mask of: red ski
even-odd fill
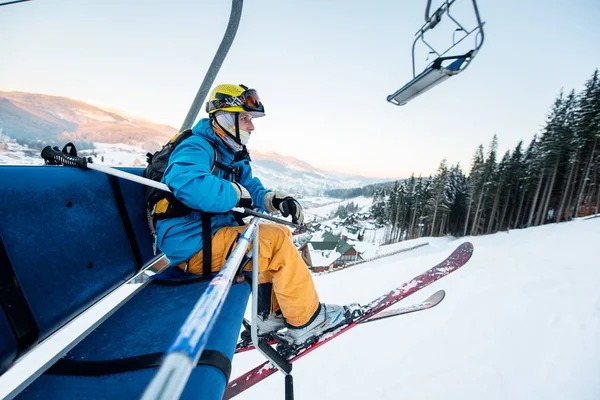
[[[387,318],[406,314],[418,311],[429,309],[436,306],[444,299],[446,294],[444,290],[439,290],[432,295],[427,299],[423,301],[406,307],[402,307],[393,309],[388,309],[380,312],[366,319],[361,320],[359,323],[362,324],[371,322]]]
[[[439,290],[427,299],[421,302],[413,304],[409,306],[392,309],[388,309],[378,313],[364,320],[360,320],[360,324],[371,322],[387,318],[429,309],[439,304],[445,297],[445,290]],[[249,343],[239,342],[237,348],[236,346],[235,354],[241,353],[253,350],[256,350],[251,341]],[[270,339],[268,342],[269,345],[274,345],[278,343],[275,339]]]
[[[249,351],[254,350],[256,349],[254,345],[251,343],[247,344],[239,343],[235,350],[235,354],[241,353]],[[277,344],[277,341],[271,338],[268,342],[269,345],[273,345]]]
[[[367,305],[368,311],[352,322],[320,337],[306,348],[288,358],[288,362],[292,363],[313,351],[334,338],[374,316],[383,310],[413,294],[423,288],[462,267],[471,257],[473,250],[473,244],[466,242],[458,246],[450,256],[440,263],[405,283],[374,300]],[[267,361],[230,382],[222,399],[229,399],[251,387],[276,372],[277,368]]]

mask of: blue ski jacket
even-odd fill
[[[215,151],[220,151],[222,164],[240,169],[238,182],[247,189],[251,196],[255,207],[264,209],[264,196],[269,190],[265,189],[259,179],[252,176],[252,169],[248,160],[234,162],[235,152],[220,139],[211,127],[210,119],[200,119],[192,131],[193,135],[179,144],[172,153],[162,180],[171,190],[177,198],[190,208],[211,213],[219,213],[211,218],[212,228],[212,236],[220,228],[228,226],[238,226],[233,214],[229,211],[236,206],[238,199],[236,191],[226,176],[226,171],[218,167],[216,176],[211,170],[215,162]],[[156,226],[158,248],[167,256],[173,266],[186,261],[203,248],[202,235],[202,212],[195,211],[183,217],[158,220]]]

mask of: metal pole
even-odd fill
[[[481,20],[476,0],[473,0],[473,5],[479,29],[478,35],[479,34],[481,35],[481,39],[479,43],[477,44],[476,42],[476,46],[475,51],[478,51],[481,47],[484,41],[485,36],[484,35],[483,24],[484,24]]]
[[[54,149],[50,146],[46,146],[43,150],[41,155],[45,160],[53,165],[60,165],[76,167],[84,170],[91,169],[107,174],[116,176],[131,181],[163,190],[170,193],[171,191],[166,184],[156,181],[110,167],[102,165],[98,165],[91,162],[91,158],[73,156],[63,153],[56,148]],[[270,220],[275,222],[294,227],[300,227],[309,230],[306,226],[302,226],[279,218],[269,216],[246,208],[234,207],[231,211]]]
[[[252,291],[251,324],[251,335],[252,341],[257,349],[262,352],[257,346],[259,342],[258,338],[257,327],[258,299],[258,284],[259,268],[258,263],[259,253],[258,255],[259,240],[258,227],[257,229],[257,233],[254,238],[253,244],[252,255]],[[262,354],[271,361],[266,354]]]
[[[243,0],[232,0],[232,7],[229,22],[225,33],[221,43],[198,91],[195,98],[181,127],[180,131],[191,128],[210,89],[231,46],[235,37],[241,17],[243,4]]]
[[[241,235],[234,250],[219,273],[212,279],[206,290],[201,296],[179,331],[175,340],[167,352],[159,370],[145,391],[142,400],[167,400],[178,399],[183,391],[193,369],[196,365],[205,347],[211,332],[221,311],[239,266],[251,241],[257,232],[259,219],[255,217]]]
[[[107,166],[91,163],[87,163],[86,166],[89,169],[95,170],[109,175],[113,175],[118,177],[124,179],[169,192],[171,191],[166,184],[142,177]],[[248,216],[252,216],[289,226],[295,228],[300,228],[312,231],[314,230],[306,226],[297,224],[280,218],[275,217],[246,208],[239,207],[235,207],[230,211],[239,213]]]
[[[110,175],[116,176],[123,179],[131,181],[162,190],[169,192],[171,191],[166,184],[159,182],[146,178],[110,167],[98,164],[88,163],[87,168],[95,170]]]

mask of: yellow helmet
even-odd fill
[[[238,85],[230,84],[222,84],[215,87],[212,92],[206,105],[206,111],[211,115],[219,110],[236,113],[242,113],[246,112],[251,114],[255,118],[265,116],[264,107],[260,100],[258,94],[255,89],[250,89],[242,84]]]

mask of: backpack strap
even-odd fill
[[[213,149],[214,153],[214,157],[213,164],[211,170],[211,171],[215,176],[217,172],[216,167],[221,168],[226,170],[228,169],[225,165],[221,163],[221,155],[219,151],[217,149],[217,144],[209,140],[207,140]]]

